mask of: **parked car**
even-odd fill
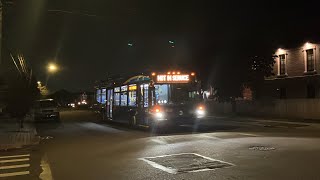
[[[60,120],[60,115],[58,107],[58,104],[52,99],[41,99],[43,100],[38,100],[35,105],[34,114],[34,118],[37,122],[37,120],[52,119],[58,121]]]

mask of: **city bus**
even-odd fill
[[[164,73],[158,73],[154,72],[149,75],[137,75],[127,78],[110,78],[97,84],[95,94],[97,102],[103,107],[101,111],[103,115],[104,119],[108,119],[114,121],[119,121],[134,125],[155,126],[174,125],[194,123],[204,118],[206,114],[206,110],[202,100],[200,81],[199,83],[194,72],[169,71]]]

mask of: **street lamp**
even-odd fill
[[[55,63],[49,63],[47,67],[47,77],[45,85],[47,87],[48,82],[50,74],[52,74],[58,71],[59,68],[58,67]]]
[[[55,73],[58,69],[57,65],[53,63],[49,63],[48,67],[47,68],[49,73]]]

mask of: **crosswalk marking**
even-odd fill
[[[0,174],[0,177],[9,177],[13,176],[26,175],[30,174],[30,172],[28,171],[22,171],[18,172],[8,173]]]
[[[0,156],[0,159],[4,159],[13,158],[25,157],[29,157],[31,155],[29,154],[22,154],[24,155],[20,155],[6,156]]]
[[[0,160],[0,163],[4,163],[15,162],[27,161],[31,160],[28,158],[24,158],[20,159],[14,159],[4,160]]]
[[[0,178],[3,177],[11,177],[16,176],[29,175],[30,173],[29,169],[30,167],[29,160],[30,162],[30,154],[16,154],[18,155],[14,155],[0,156]]]
[[[19,168],[30,167],[30,164],[22,164],[20,165],[14,165],[4,166],[0,166],[0,170],[11,169]]]

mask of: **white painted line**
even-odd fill
[[[52,174],[51,170],[50,165],[48,162],[48,159],[46,154],[42,157],[41,162],[41,164],[40,165],[42,169],[42,173],[39,176],[40,179],[43,180],[53,180]]]
[[[234,166],[236,165],[225,161],[219,160],[204,156],[201,155],[196,153],[184,153],[187,154],[193,154],[197,156],[199,156],[212,161],[217,161],[223,163],[228,164],[232,166]]]
[[[150,165],[154,167],[155,168],[159,169],[171,174],[177,174],[177,169],[174,169],[168,168],[152,161],[148,160],[144,158],[139,158],[139,160],[142,160],[146,162]]]
[[[15,158],[24,157],[28,157],[31,155],[29,154],[23,154],[25,155],[20,155],[6,156],[0,156],[0,159]]]
[[[0,160],[0,163],[4,163],[15,162],[27,161],[31,160],[28,158],[24,158],[20,159],[16,159],[4,160]]]
[[[0,170],[11,169],[19,168],[30,167],[30,164],[22,164],[20,165],[16,165],[4,166],[0,166]]]
[[[162,170],[171,174],[177,174],[178,172],[178,170],[176,169],[168,168],[152,161],[147,159],[153,159],[157,158],[173,156],[190,154],[198,156],[212,161],[216,161],[222,163],[227,164],[231,166],[235,166],[234,164],[227,162],[215,159],[200,155],[201,154],[193,153],[179,153],[179,154],[161,155],[162,156],[149,157],[139,158],[139,160],[142,160],[146,162],[150,165],[154,167],[155,168]],[[206,169],[202,169],[190,171],[187,172],[199,172],[203,171],[216,170],[214,169],[204,168]]]
[[[28,171],[20,171],[22,172],[18,172],[8,173],[0,174],[0,177],[10,177],[14,176],[27,175],[31,173]]]

